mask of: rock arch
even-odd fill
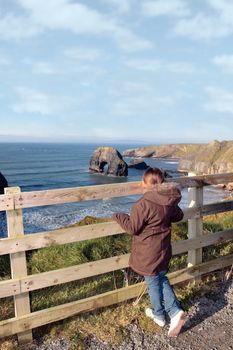
[[[118,151],[118,150],[112,147],[99,147],[94,151],[90,160],[90,164],[89,169],[91,172],[102,173],[100,174],[119,176],[127,176],[128,174],[128,167],[127,163],[123,160],[122,156]]]

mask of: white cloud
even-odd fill
[[[191,74],[195,72],[195,69],[192,63],[184,62],[172,62],[170,63],[165,63],[164,66],[165,69],[173,73],[178,73]]]
[[[31,138],[31,141],[35,141],[35,137],[43,141],[44,136],[45,137],[51,137],[53,134],[53,130],[49,129],[47,126],[42,124],[42,123],[33,120],[29,121],[28,121],[22,125],[15,125],[16,123],[9,125],[11,126],[5,129],[1,128],[1,132],[0,137],[1,141],[16,142],[16,141],[23,142],[29,137]],[[19,140],[16,139],[19,137]]]
[[[55,111],[54,107],[55,107],[51,100],[51,97],[47,94],[40,92],[36,91],[36,90],[24,87],[19,87],[15,89],[19,99],[19,102],[13,105],[13,110],[17,113],[38,113],[44,115],[50,115],[54,113]]]
[[[12,107],[13,111],[20,114],[25,113],[34,113],[44,115],[54,115],[68,109],[74,101],[73,102],[72,98],[61,96],[50,95],[46,93],[38,91],[37,90],[22,86],[18,86],[15,90],[18,97],[19,101],[15,103]]]
[[[79,74],[91,74],[91,78],[93,79],[102,75],[106,73],[105,69],[98,66],[98,62],[96,65],[97,57],[104,59],[103,58],[104,56],[105,60],[107,55],[104,55],[100,50],[88,49],[74,48],[70,48],[63,51],[63,53],[66,59],[65,60],[63,56],[61,60],[54,59],[53,61],[34,61],[31,59],[26,58],[21,61],[23,64],[29,67],[31,72],[35,74],[46,75],[61,75],[65,76],[76,73]]]
[[[0,39],[17,39],[30,38],[40,34],[46,30],[61,30],[70,31],[76,34],[85,35],[95,35],[113,38],[121,48],[127,51],[137,51],[151,48],[153,44],[148,40],[144,39],[133,33],[133,31],[115,20],[115,19],[89,7],[83,4],[69,0],[18,0],[18,2],[24,10],[25,14],[18,14],[10,13],[0,16]],[[121,9],[126,8],[122,0]]]
[[[161,16],[182,17],[189,15],[190,15],[190,10],[187,5],[187,1],[181,0],[158,0],[154,1],[148,0],[150,1],[145,1],[142,5],[143,14],[146,16],[150,17]]]
[[[213,111],[221,113],[228,113],[233,114],[233,92],[225,91],[227,90],[218,87],[210,86],[206,88],[207,95],[208,93],[209,100],[204,106],[206,110],[211,111]]]
[[[172,107],[172,112],[177,104],[184,103],[188,99],[192,98],[193,96],[184,91],[177,90],[172,93],[162,93],[160,87],[156,88],[155,83],[138,82],[135,77],[135,81],[125,80],[127,81],[114,82],[114,87],[107,93],[110,97],[109,100],[112,101],[109,107],[109,114],[113,117],[124,117],[129,119],[134,118],[144,118],[154,123],[154,118],[163,115],[165,118],[170,112]]]
[[[104,57],[103,52],[102,53],[99,49],[83,47],[74,47],[72,48],[66,49],[64,52],[65,55],[73,59],[80,61],[86,61],[90,62],[98,60]]]
[[[0,65],[4,65],[3,66],[11,64],[10,63],[10,59],[6,56],[5,55],[0,53]]]
[[[178,21],[174,27],[173,32],[174,35],[188,37],[194,39],[199,39],[208,40],[214,38],[220,38],[226,36],[230,34],[233,28],[229,27],[226,23],[222,22],[218,17],[209,17],[201,13],[190,19],[183,19]]]
[[[162,68],[162,64],[160,60],[152,59],[130,59],[132,60],[128,60],[125,62],[126,66],[127,66],[134,69],[147,71],[154,72],[158,71]]]
[[[213,63],[218,66],[222,68],[225,72],[232,73],[233,73],[233,55],[221,55],[219,56],[215,56],[213,59]]]
[[[35,23],[29,18],[25,16],[20,17],[10,13],[3,16],[5,17],[0,17],[0,40],[6,40],[13,39],[18,40],[26,38],[30,38],[42,33],[43,30],[42,27]]]
[[[206,0],[212,12],[210,16],[211,11],[208,11],[208,13],[202,12],[198,13],[192,17],[188,18],[183,18],[177,21],[173,29],[173,35],[188,37],[194,39],[208,40],[216,38],[220,38],[225,37],[233,33],[233,2],[228,1],[224,0]]]
[[[124,28],[117,28],[115,35],[116,40],[121,48],[126,51],[131,52],[141,51],[145,50],[152,49],[154,45],[149,40],[143,39],[139,37],[129,30],[128,30]]]
[[[110,110],[111,115],[118,117],[125,117],[134,118],[138,117],[141,118],[147,116],[152,116],[154,112],[159,113],[163,112],[165,110],[167,111],[169,107],[173,105],[176,101],[172,96],[160,95],[154,90],[152,90],[149,92],[139,92],[133,94],[129,92],[130,93],[126,93],[123,89],[121,96],[119,92],[119,94],[111,105],[111,112]]]
[[[19,0],[19,2],[30,15],[33,21],[39,25],[51,29],[61,29],[70,30],[75,33],[82,34],[99,34],[104,33],[108,30],[114,30],[115,26],[114,22],[108,19],[103,15],[97,11],[89,8],[83,4],[77,3],[72,2],[68,0],[53,0],[47,1],[43,0],[39,1],[35,0]]]
[[[142,12],[146,17],[167,16],[176,18],[172,31],[173,35],[186,37],[198,40],[207,40],[225,37],[233,33],[233,2],[226,0],[205,0],[206,7],[202,6],[203,10],[192,14],[192,12],[187,1],[183,0],[145,0],[142,4]]]
[[[139,131],[134,129],[133,127],[129,128],[122,128],[122,125],[118,123],[119,124],[114,124],[114,125],[111,129],[102,127],[103,128],[89,128],[88,133],[87,135],[86,130],[83,132],[82,139],[86,141],[88,139],[95,140],[99,142],[117,142],[122,143],[137,142],[135,143],[141,142],[146,139],[148,140],[148,133],[144,129],[142,133],[142,129]]]
[[[214,10],[218,11],[221,17],[225,22],[227,25],[227,23],[231,25],[233,24],[233,5],[232,1],[226,0],[207,0],[207,3],[208,1],[210,8],[211,6]]]
[[[58,73],[57,69],[51,63],[45,62],[34,62],[32,67],[32,71],[37,74],[51,75],[56,74]]]
[[[113,96],[114,98],[119,97],[120,97],[123,95],[145,94],[150,94],[154,93],[154,87],[153,87],[149,84],[141,82],[130,81],[126,81],[122,82],[121,80],[120,86],[121,84],[121,88],[118,87],[119,83],[117,84],[116,82],[116,87],[114,84],[114,88],[109,91],[109,95]]]
[[[130,10],[131,4],[131,0],[101,0],[104,4],[113,6],[114,8],[114,10],[116,10],[120,13],[126,13]]]
[[[127,66],[133,69],[141,70],[151,72],[156,72],[162,70],[168,71],[172,73],[177,73],[192,74],[195,70],[193,64],[186,62],[162,62],[161,60],[151,59],[133,59],[125,62],[126,66]]]
[[[111,129],[103,128],[93,128],[89,130],[91,131],[90,132],[92,136],[99,138],[99,137],[102,138],[110,138],[110,139],[115,137],[116,135],[116,134],[115,130]]]

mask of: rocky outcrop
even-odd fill
[[[136,160],[132,160],[134,161],[130,161],[128,164],[128,167],[131,168],[135,168],[141,170],[145,170],[149,167],[144,161]]]
[[[123,153],[124,158],[125,157],[146,158],[146,157],[159,158],[180,159],[180,158],[185,157],[191,152],[196,151],[199,149],[200,145],[198,144],[169,144],[165,145],[144,147],[143,147],[132,149],[125,150]]]
[[[4,188],[7,187],[8,187],[8,183],[6,179],[0,171],[0,194],[4,194]]]
[[[123,153],[123,157],[133,157],[137,158],[152,157],[154,155],[155,151],[155,146],[150,146],[152,147],[143,147],[132,149],[125,150]]]
[[[166,144],[168,145],[164,145],[158,146],[156,151],[153,156],[153,158],[162,158],[167,159],[165,158],[174,159],[178,159],[186,157],[190,152],[195,152],[198,150],[201,145],[199,144]]]
[[[157,146],[143,147],[123,151],[123,156],[139,157],[143,158],[144,157],[177,159],[179,160],[178,171],[183,172],[195,172],[199,174],[212,174],[229,172],[233,172],[233,141],[224,141],[220,142],[215,139],[208,144],[170,144]]]
[[[90,164],[89,169],[92,172],[100,173],[105,175],[122,176],[127,176],[128,174],[128,167],[127,163],[123,160],[122,156],[115,148],[111,147],[98,147],[94,152],[90,160]]]
[[[226,141],[220,142],[216,140],[212,140],[208,145],[204,145],[200,146],[198,150],[191,152],[185,157],[180,159],[179,164],[179,170],[191,171],[202,174],[212,174],[229,172],[233,172],[233,141]]]

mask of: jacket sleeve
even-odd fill
[[[135,203],[132,208],[130,215],[123,213],[118,213],[114,214],[112,218],[129,234],[131,235],[135,235],[140,234],[144,227],[144,219],[142,211],[140,208],[138,203]]]
[[[174,208],[173,213],[172,211],[171,222],[177,222],[183,219],[184,214],[180,207],[177,204]]]

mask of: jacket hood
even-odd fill
[[[154,203],[161,205],[167,206],[176,205],[180,202],[181,198],[181,193],[177,183],[163,183],[155,186],[151,189],[147,190],[144,194],[143,198]]]

